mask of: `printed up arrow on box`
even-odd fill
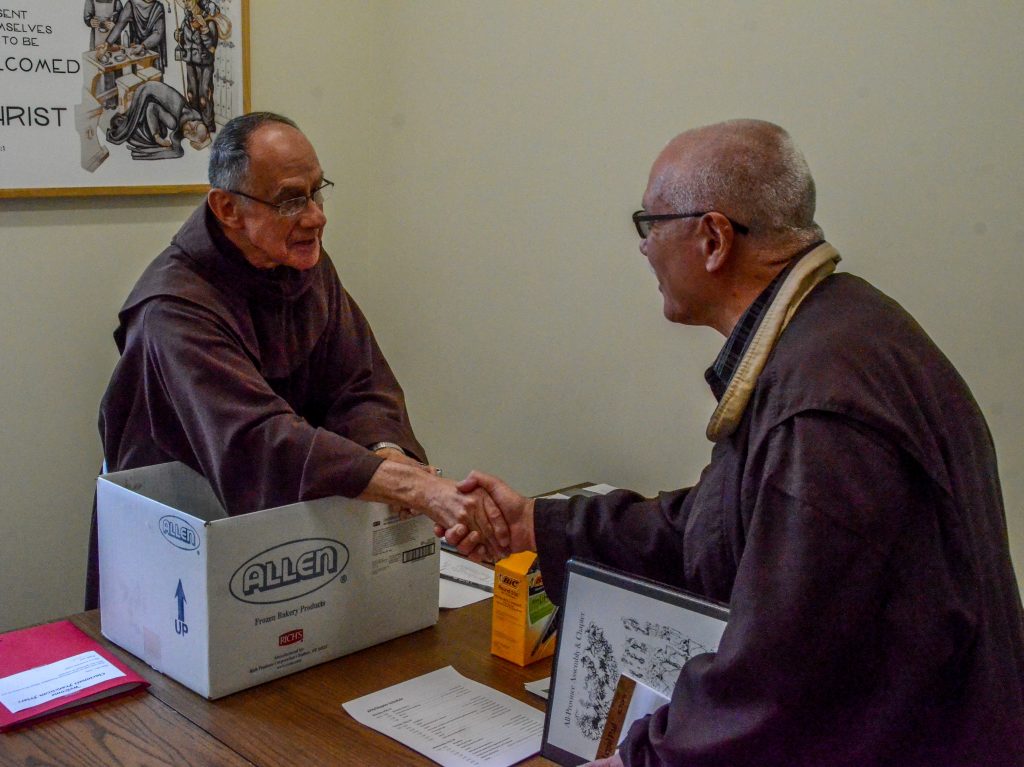
[[[178,605],[177,607],[178,611],[178,622],[183,623],[185,622],[184,613],[184,605],[187,600],[185,596],[181,579],[179,579],[175,595]]]

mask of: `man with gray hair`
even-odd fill
[[[425,452],[413,433],[401,389],[376,342],[368,322],[341,282],[321,243],[327,219],[322,205],[333,184],[325,177],[314,148],[292,120],[262,111],[234,118],[223,127],[211,149],[209,174],[212,189],[162,253],[149,265],[121,309],[115,339],[121,355],[101,404],[100,427],[108,470],[115,471],[178,460],[204,475],[230,515],[334,495],[363,498],[422,512],[460,541],[463,551],[486,545],[492,556],[500,554],[508,536],[501,516],[482,490],[467,497],[425,464]],[[94,517],[86,606],[98,604],[98,571]]]
[[[718,402],[707,429],[712,458],[695,486],[647,499],[629,491],[565,500],[527,500],[495,477],[474,471],[459,487],[467,492],[486,488],[509,522],[513,550],[537,550],[546,587],[553,600],[562,600],[567,558],[586,559],[683,588],[729,605],[730,617],[717,652],[695,656],[682,667],[670,703],[633,724],[618,753],[599,765],[923,766],[1024,765],[1024,618],[1010,557],[995,450],[984,418],[963,379],[913,319],[892,300],[856,276],[834,273],[839,257],[814,221],[815,187],[805,162],[784,130],[769,123],[742,119],[685,132],[668,143],[652,167],[642,209],[633,215],[643,252],[658,279],[666,319],[715,328],[728,340],[705,375]]]

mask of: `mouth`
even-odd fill
[[[320,239],[318,236],[306,239],[299,239],[291,241],[288,245],[289,259],[293,266],[301,270],[310,268],[316,264],[319,260],[321,251]]]
[[[290,246],[292,248],[303,252],[307,252],[319,250],[320,242],[318,237],[314,237],[312,238],[293,241]]]

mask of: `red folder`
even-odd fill
[[[125,675],[88,685],[62,696],[13,713],[0,700],[0,732],[101,700],[147,687],[149,683],[68,620],[57,622],[23,629],[0,635],[0,680],[25,671],[60,661],[92,650],[119,670]]]

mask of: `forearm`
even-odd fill
[[[444,489],[443,481],[431,472],[425,472],[422,467],[395,460],[383,460],[371,477],[363,492],[358,497],[362,500],[386,503],[419,510],[427,510]]]
[[[638,575],[680,586],[683,541],[686,533],[686,490],[664,493],[651,500],[629,491],[619,490],[604,496],[576,496],[566,500],[538,499],[531,524],[548,595],[553,601],[560,602],[565,579],[565,563],[572,557],[583,558]]]
[[[482,557],[486,554],[495,559],[507,556],[511,541],[508,523],[490,496],[482,488],[462,493],[453,481],[443,478],[411,461],[384,460],[378,467],[360,498],[387,503],[423,512],[434,522],[438,531],[463,554]]]

